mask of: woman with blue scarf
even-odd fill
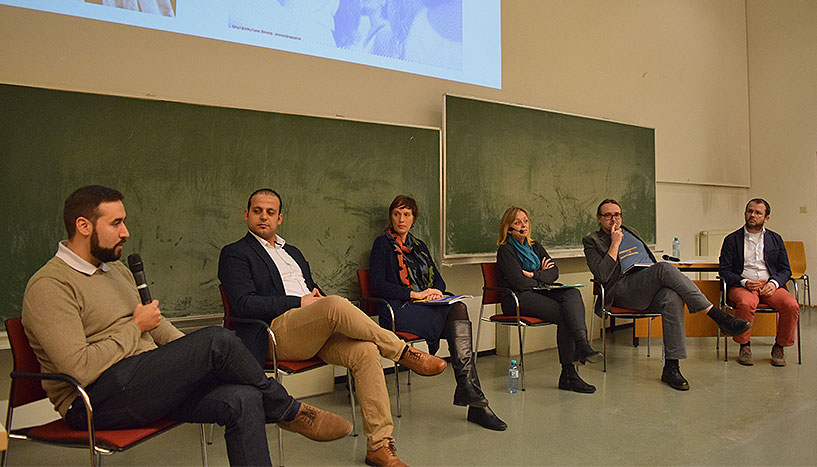
[[[543,247],[531,238],[528,212],[524,208],[512,207],[506,210],[501,220],[498,239],[497,266],[500,272],[498,280],[500,286],[514,291],[518,299],[521,314],[536,317],[557,325],[557,348],[562,369],[558,385],[559,389],[592,394],[596,388],[582,380],[578,374],[574,363],[597,362],[601,359],[601,354],[593,349],[587,341],[587,328],[585,322],[585,310],[581,295],[576,288],[567,288],[544,291],[532,288],[556,282],[559,276],[558,268]],[[516,305],[510,293],[505,293],[501,303],[503,314],[516,316]]]
[[[416,300],[432,300],[445,295],[446,285],[437,268],[425,243],[409,232],[419,214],[416,201],[409,196],[398,195],[389,206],[389,224],[384,235],[375,238],[371,253],[369,273],[373,294],[388,301],[394,311],[396,330],[415,334],[425,339],[432,355],[439,349],[441,338],[445,338],[452,358],[451,364],[456,382],[453,401],[454,405],[467,407],[467,420],[492,430],[503,431],[508,426],[493,413],[482,390],[477,373],[472,348],[472,328],[465,303],[459,302],[449,305],[420,305]],[[391,317],[383,306],[379,314],[382,327],[391,328]]]

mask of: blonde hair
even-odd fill
[[[509,230],[516,218],[519,212],[524,212],[526,216],[530,217],[528,211],[520,207],[512,206],[505,210],[500,222],[497,244],[498,247],[506,243]],[[530,233],[530,229],[529,227],[526,236],[529,245],[532,245],[533,241]]]

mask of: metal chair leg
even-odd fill
[[[649,319],[648,317],[648,332],[647,351],[647,355],[648,359],[650,357],[651,349],[651,332],[652,322],[654,318],[650,317]]]
[[[210,425],[209,423],[209,428],[205,436],[205,440],[207,445],[212,445],[213,443],[213,436],[215,423],[211,423]]]
[[[474,363],[476,366],[476,361],[478,357],[478,353],[480,340],[480,334],[483,314],[484,304],[480,305],[480,312],[479,317],[477,321],[478,322],[477,327],[476,340],[474,344]]]
[[[201,448],[202,466],[207,467],[208,464],[206,447],[207,443],[206,429],[204,424],[200,424],[200,438]],[[210,424],[210,431],[212,434],[212,424]]]
[[[357,430],[356,409],[355,399],[354,380],[351,371],[347,368],[347,381],[349,385],[349,392],[350,398],[351,412],[353,423],[353,430],[350,436],[358,436]]]
[[[517,326],[518,330],[519,339],[520,361],[520,365],[521,381],[520,390],[525,391],[525,375],[524,350],[524,340],[526,328],[522,326]]]
[[[399,378],[399,365],[395,361],[394,368],[396,387],[397,409],[397,416],[398,418],[402,416],[401,403],[400,389]]]
[[[606,326],[607,320],[605,314],[602,317],[602,332],[603,348],[602,346],[603,352],[603,372],[607,372],[607,339]]]
[[[276,425],[277,429],[278,445],[278,466],[284,467],[284,455],[283,434],[283,430],[280,426]],[[281,375],[279,371],[276,371],[276,379],[279,384],[281,384]]]

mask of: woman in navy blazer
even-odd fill
[[[435,354],[439,347],[441,338],[445,338],[448,344],[457,385],[454,394],[454,405],[468,406],[467,419],[486,428],[501,431],[508,426],[493,413],[481,388],[473,358],[472,345],[472,330],[465,304],[460,302],[449,305],[423,305],[412,302],[416,300],[429,300],[442,297],[445,293],[446,285],[425,243],[412,235],[409,231],[418,217],[418,209],[415,199],[399,194],[392,202],[389,208],[390,222],[385,234],[375,239],[370,256],[370,280],[374,295],[389,301],[395,315],[395,330],[409,332],[426,339],[430,353]],[[391,317],[385,307],[380,308],[380,322],[383,327],[391,328]]]

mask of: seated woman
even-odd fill
[[[585,322],[585,310],[581,296],[576,287],[543,291],[531,288],[555,282],[559,277],[558,268],[542,246],[531,239],[528,212],[520,207],[511,207],[506,210],[501,219],[498,239],[497,266],[500,272],[498,282],[500,286],[514,291],[519,301],[520,314],[539,318],[557,325],[557,348],[562,369],[558,384],[558,388],[583,393],[594,393],[596,388],[580,378],[573,363],[598,362],[602,355],[593,349],[587,341],[587,330]],[[516,315],[516,305],[511,294],[506,292],[502,298],[501,307],[505,315]]]
[[[426,340],[431,354],[437,353],[441,338],[445,338],[448,344],[457,385],[454,394],[454,405],[468,406],[467,420],[489,429],[503,431],[508,426],[493,413],[481,388],[473,358],[471,325],[465,304],[460,302],[450,305],[420,305],[411,300],[433,299],[442,297],[446,287],[426,245],[408,232],[418,217],[418,209],[415,199],[399,194],[389,206],[390,224],[384,235],[375,239],[370,256],[370,280],[374,295],[389,301],[395,313],[395,330],[416,334]],[[383,306],[380,312],[381,326],[391,328],[391,317]]]

